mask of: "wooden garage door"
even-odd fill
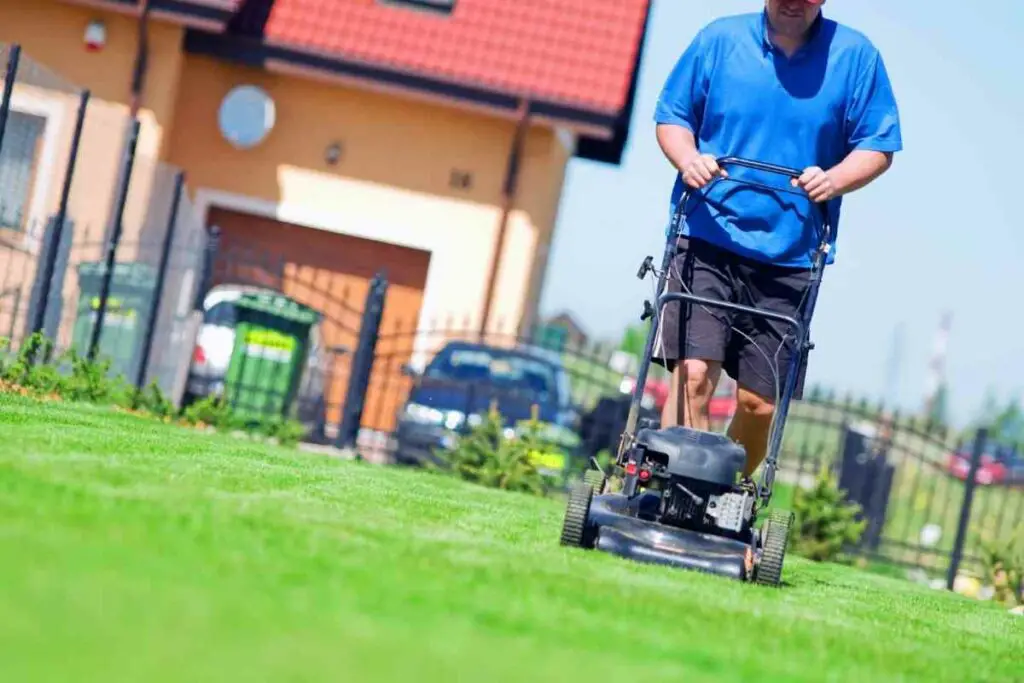
[[[377,352],[387,354],[390,366],[397,368],[411,357],[411,343],[394,344],[392,330],[415,330],[420,312],[430,259],[430,252],[295,225],[269,218],[215,208],[209,211],[208,224],[220,227],[221,238],[214,267],[214,284],[244,284],[264,286],[280,291],[324,313],[325,345],[349,347],[351,352],[336,359],[328,387],[329,422],[338,423],[348,381],[351,356],[356,347],[362,313],[370,281],[378,271],[384,270],[389,284],[381,327],[382,339]],[[390,377],[384,378],[375,370],[364,411],[364,426],[389,430],[392,418],[402,399]],[[383,424],[367,424],[383,420]]]

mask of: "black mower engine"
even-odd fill
[[[749,534],[756,496],[755,489],[738,486],[738,482],[746,461],[745,450],[724,435],[681,427],[674,427],[662,430],[644,429],[639,431],[634,445],[627,457],[626,474],[640,488],[659,493],[657,509],[641,509],[641,514],[672,526],[742,538]]]

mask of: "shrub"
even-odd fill
[[[993,599],[1009,607],[1013,607],[1024,603],[1024,525],[1022,525],[1007,539],[995,539],[987,538],[979,540],[980,558],[983,570],[984,583],[994,589]]]
[[[272,439],[283,445],[294,445],[298,443],[305,434],[305,427],[298,421],[275,416],[275,417],[261,421],[254,427],[255,432],[261,434],[267,438]]]
[[[161,419],[168,421],[177,415],[178,409],[168,397],[164,395],[155,379],[144,389],[140,390],[133,387],[131,395],[131,407],[135,410],[140,410]]]
[[[856,520],[861,509],[859,505],[847,501],[845,494],[838,486],[837,479],[826,466],[821,466],[813,486],[806,490],[798,489],[793,500],[795,522],[790,540],[792,548],[797,554],[812,560],[822,562],[842,562],[847,560],[843,552],[845,547],[858,542],[867,524],[866,520]]]
[[[133,387],[119,375],[115,377],[110,377],[110,361],[105,359],[93,361],[78,355],[74,350],[70,350],[57,361],[66,360],[70,363],[70,375],[66,380],[58,393],[64,398],[71,401],[80,401],[101,404],[111,404],[127,407],[132,401]]]
[[[192,402],[182,413],[182,419],[190,425],[209,426],[219,430],[232,429],[235,425],[231,414],[230,405],[222,396],[212,395]]]
[[[508,436],[500,413],[492,406],[480,424],[473,427],[459,439],[453,448],[435,453],[442,465],[442,469],[464,480],[490,487],[545,496],[554,485],[554,479],[542,473],[534,463],[537,454],[547,452],[556,447],[542,437],[542,425],[534,418],[521,425],[516,435]]]

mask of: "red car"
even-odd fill
[[[736,409],[735,382],[723,374],[710,403],[709,410],[711,421],[723,421],[731,419]],[[649,378],[645,383],[644,394],[656,410],[660,412],[668,398],[670,385],[668,380],[657,380]],[[626,376],[620,386],[620,391],[627,394],[632,392],[635,386],[635,378]]]
[[[989,441],[983,453],[980,464],[975,477],[975,483],[982,485],[988,485],[1006,483],[1012,471],[1010,465],[1014,458],[1014,454],[1009,449]],[[970,443],[959,450],[948,455],[945,466],[949,473],[962,481],[966,480],[969,474],[973,447]]]

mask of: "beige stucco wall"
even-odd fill
[[[186,56],[168,159],[186,169],[200,205],[218,205],[272,215],[289,222],[428,250],[432,253],[420,325],[452,315],[478,322],[485,294],[487,274],[499,224],[502,183],[515,123],[448,108],[258,70],[201,57]],[[538,246],[549,243],[567,156],[551,130],[535,128],[528,135],[518,200],[509,222],[492,309],[492,319],[512,331],[535,293]],[[219,104],[233,86],[250,83],[264,88],[276,102],[276,126],[260,147],[238,151],[221,138],[216,125]],[[453,168],[473,173],[473,185],[465,190],[450,188],[448,179]],[[338,141],[344,150],[340,163],[330,167],[324,158],[326,148]]]

